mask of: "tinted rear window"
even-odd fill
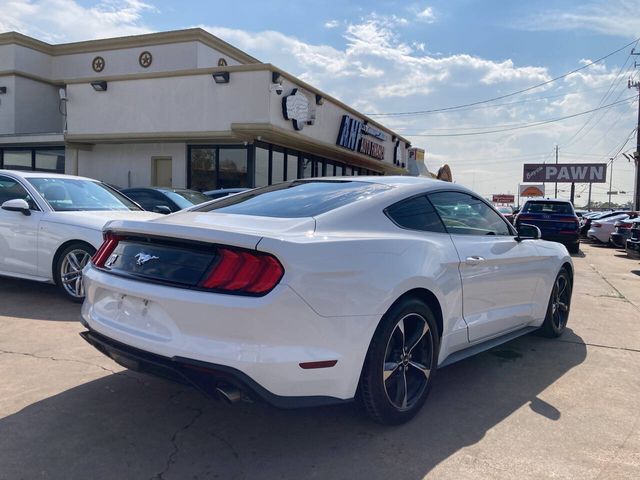
[[[527,202],[521,211],[524,213],[536,213],[557,214],[574,215],[574,211],[570,203],[562,202],[557,202],[549,201],[547,202]]]
[[[195,210],[202,212],[214,211],[221,213],[285,218],[295,218],[316,216],[321,214],[357,201],[362,200],[391,189],[386,185],[356,181],[339,181],[298,181],[286,182],[266,187],[255,189],[227,197]]]

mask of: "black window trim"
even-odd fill
[[[508,229],[511,233],[511,235],[496,235],[486,236],[489,238],[500,238],[502,237],[513,236],[517,238],[518,234],[514,226],[504,219],[502,215],[495,208],[492,204],[480,196],[473,192],[469,192],[462,190],[453,189],[447,188],[441,188],[443,189],[438,189],[427,192],[427,197],[431,203],[429,195],[437,193],[445,193],[449,192],[469,195],[483,203],[496,213],[500,218],[507,226]],[[445,229],[449,235],[463,235],[461,234],[449,233],[437,209],[435,209],[441,221],[445,227]]]
[[[60,151],[66,156],[65,147],[58,145],[40,145],[36,146],[0,146],[0,169],[8,169],[22,171],[32,171],[50,173],[64,173],[64,166],[62,170],[54,169],[36,168],[36,155],[37,151],[49,151],[53,150]],[[6,151],[26,151],[31,153],[31,163],[30,168],[5,167],[4,156]]]

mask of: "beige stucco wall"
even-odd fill
[[[93,146],[92,150],[78,150],[74,148],[66,148],[67,165],[66,173],[75,173],[70,171],[77,151],[77,170],[75,174],[97,179],[121,187],[135,187],[152,185],[152,157],[171,157],[173,174],[172,183],[174,187],[186,187],[186,145],[182,143],[143,143],[139,144],[106,144]]]

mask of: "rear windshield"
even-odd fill
[[[558,214],[575,215],[572,207],[570,203],[564,202],[559,202],[547,201],[545,202],[527,202],[523,208],[521,213],[535,213]]]
[[[195,211],[205,212],[214,211],[221,213],[286,218],[312,217],[389,190],[389,186],[380,184],[357,181],[325,180],[321,181],[295,181],[281,183],[236,194],[196,209]]]
[[[206,202],[212,200],[209,197],[199,192],[190,190],[177,190],[175,191],[165,190],[164,193],[172,200],[182,209],[190,207],[195,205]]]

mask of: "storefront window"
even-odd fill
[[[255,152],[255,182],[254,187],[260,187],[265,186],[269,184],[269,153],[268,149],[260,147],[256,147]]]
[[[313,175],[313,162],[311,158],[307,156],[302,157],[301,172],[301,178],[311,178]]]
[[[32,155],[31,150],[15,151],[8,150],[4,150],[3,155],[3,166],[5,169],[32,170],[32,163],[31,159]]]
[[[282,182],[284,179],[284,151],[279,151],[274,148],[272,150],[272,172],[271,183],[273,184]]]
[[[293,152],[287,152],[287,167],[286,180],[294,180],[298,178],[298,154]]]
[[[247,171],[247,148],[219,148],[218,156],[219,160],[218,188],[225,188],[250,187]]]
[[[321,159],[316,159],[314,162],[314,176],[316,177],[320,177],[324,176],[324,175],[325,169],[324,171],[325,164],[323,160]]]
[[[65,161],[65,151],[64,147],[37,147],[33,148],[14,148],[4,149],[0,148],[0,168],[22,170],[40,170],[60,173],[64,173]]]
[[[37,170],[45,170],[59,172],[64,172],[64,163],[65,159],[64,150],[36,150],[35,155],[35,166]]]
[[[190,188],[200,191],[205,191],[217,189],[216,174],[216,152],[215,148],[192,148],[190,154]]]

